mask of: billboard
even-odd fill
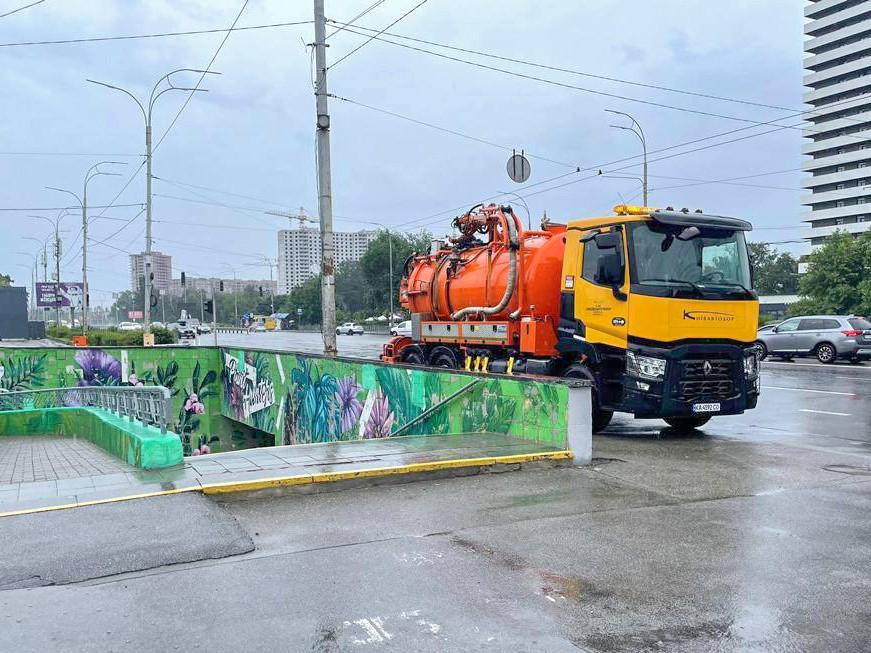
[[[62,282],[58,284],[51,282],[38,282],[36,285],[36,292],[37,306],[54,308],[59,307],[70,307],[74,309],[80,309],[83,305],[83,295],[84,297],[83,284],[80,282]]]
[[[142,319],[143,317],[143,311],[139,310],[131,310],[127,312],[128,318],[129,319]]]

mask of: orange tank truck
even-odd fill
[[[525,229],[510,206],[478,205],[454,219],[455,237],[434,243],[430,252],[413,254],[405,263],[399,301],[412,315],[412,335],[395,337],[385,344],[381,359],[387,362],[460,369],[483,373],[534,374],[587,379],[593,383],[593,429],[602,430],[616,410],[641,418],[660,417],[677,429],[697,428],[716,415],[737,414],[755,406],[759,391],[758,356],[754,345],[759,303],[752,282],[744,233],[753,228],[748,221],[700,212],[619,205],[612,215],[570,221],[566,226],[543,221],[540,230]]]

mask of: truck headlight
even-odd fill
[[[756,378],[758,375],[758,358],[755,350],[744,356],[744,373],[746,378]]]
[[[626,356],[626,370],[628,374],[653,380],[660,381],[664,379],[666,367],[666,360],[661,358],[641,355],[631,351],[627,351]]]

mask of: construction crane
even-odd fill
[[[299,207],[299,211],[295,214],[288,211],[265,211],[266,214],[286,218],[290,221],[295,220],[299,220],[299,227],[303,228],[305,222],[313,223],[317,223],[318,220],[309,216],[304,208],[305,207]]]

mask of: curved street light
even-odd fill
[[[87,202],[87,190],[89,182],[97,176],[120,176],[120,173],[106,172],[99,170],[99,165],[127,165],[127,162],[107,161],[102,161],[91,166],[86,173],[83,185],[83,192],[81,197],[74,192],[66,189],[49,186],[45,188],[69,194],[77,200],[81,208],[82,214],[82,274],[83,298],[82,321],[82,334],[86,336],[88,327],[89,301],[89,291],[87,275],[87,255],[88,233]]]
[[[158,98],[169,91],[205,92],[208,90],[197,87],[187,87],[175,86],[172,81],[171,76],[178,73],[187,72],[206,74],[221,74],[213,71],[187,68],[180,68],[169,72],[163,76],[157,81],[152,89],[146,106],[131,92],[118,86],[91,79],[85,81],[121,92],[132,98],[142,113],[145,124],[146,164],[146,243],[144,265],[144,320],[143,328],[145,333],[150,333],[151,293],[151,284],[150,275],[152,243],[152,115],[154,106]],[[159,91],[157,90],[165,81],[168,86]]]
[[[637,120],[629,114],[624,112],[610,109],[605,109],[605,111],[616,115],[621,115],[628,118],[635,127],[628,127],[620,125],[610,125],[611,127],[631,132],[637,136],[642,144],[643,154],[643,202],[644,206],[648,206],[648,172],[646,139],[643,130]]]

